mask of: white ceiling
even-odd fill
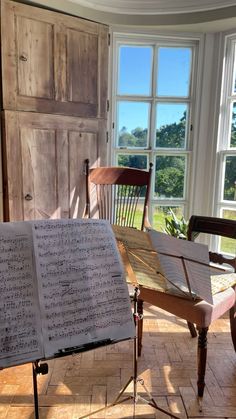
[[[225,7],[236,6],[236,0],[70,0],[79,5],[99,11],[122,14],[124,15],[131,14],[137,15],[142,14],[149,15],[153,14],[158,15],[165,14],[174,14],[189,13],[213,10],[225,8]]]
[[[202,33],[236,30],[236,0],[27,0],[27,2],[69,14],[109,25],[114,29],[123,27],[128,30],[132,28],[140,32],[141,29],[146,30],[174,31],[189,32],[204,32]],[[25,2],[25,0],[17,0],[20,2]]]

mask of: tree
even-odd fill
[[[131,131],[132,134],[135,138],[136,139],[135,146],[139,147],[143,147],[147,146],[147,129],[143,129],[139,127],[138,127]]]
[[[142,129],[141,127],[137,127],[129,133],[126,127],[122,127],[122,128],[119,132],[119,138],[118,142],[119,146],[124,147],[145,147],[147,144],[147,129]]]
[[[156,130],[156,146],[158,147],[173,148],[183,148],[184,146],[185,141],[186,119],[186,111],[185,111],[182,118],[181,118],[179,123],[178,123],[169,124],[161,126],[160,128]]]
[[[232,122],[231,127],[231,147],[236,147],[236,112],[234,112],[235,108],[235,106],[233,106]]]
[[[120,130],[119,135],[119,146],[124,147],[133,147],[135,142],[135,139],[133,135],[128,132],[127,131],[126,127],[124,127]]]
[[[158,196],[163,196],[167,198],[178,198],[183,196],[184,179],[185,167],[185,161],[184,157],[180,156],[158,156],[156,159],[156,165],[157,169],[155,177],[155,191]]]
[[[225,175],[224,190],[224,199],[227,200],[235,200],[235,191],[236,183],[235,185],[236,179],[236,156],[228,156],[226,159]]]
[[[155,191],[159,197],[162,195],[168,198],[178,198],[183,196],[185,165],[185,158],[181,156],[157,156],[156,161],[155,186]],[[184,147],[186,126],[186,111],[178,123],[168,124],[162,126],[156,130],[156,146],[160,147],[180,149]],[[137,127],[130,132],[128,132],[126,127],[122,127],[119,133],[119,146],[124,147],[143,147],[147,146],[147,129]],[[236,156],[228,156],[226,160],[225,180],[224,189],[224,200],[236,200],[235,190],[236,174]],[[130,155],[119,155],[118,164],[127,167],[135,167],[141,169],[147,169],[147,157],[142,155],[134,154]],[[236,104],[233,109],[231,131],[231,147],[236,147]]]
[[[143,155],[131,155],[123,154],[118,156],[118,165],[121,166],[134,168],[143,169],[147,169],[147,157]]]

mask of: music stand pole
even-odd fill
[[[134,376],[130,378],[133,380],[133,389],[134,409],[135,405],[138,401],[142,401],[147,404],[173,418],[178,419],[180,418],[171,413],[159,407],[149,391],[145,385],[144,380],[138,376],[138,322],[140,318],[138,311],[138,298],[140,291],[138,287],[134,287],[134,295],[133,299],[134,305],[134,316],[135,328],[136,332],[134,340],[134,360],[133,358],[134,366],[133,368],[134,372]],[[149,400],[146,399],[138,394],[137,387],[137,383],[140,383],[148,396]]]
[[[37,379],[37,375],[41,374],[44,375],[48,373],[48,365],[47,363],[43,363],[39,364],[39,361],[36,361],[32,363],[32,370],[33,380],[34,400],[34,407],[35,419],[39,419],[39,411],[38,396]]]

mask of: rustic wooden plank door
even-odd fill
[[[5,166],[5,174],[7,194],[8,198],[5,203],[6,218],[11,220],[55,218],[69,218],[82,217],[85,211],[86,181],[84,170],[84,160],[88,157],[93,165],[97,166],[100,160],[98,156],[99,151],[98,142],[99,136],[103,136],[103,132],[99,132],[100,126],[96,120],[82,120],[78,118],[64,116],[60,117],[56,115],[41,115],[33,113],[22,113],[5,111],[5,130],[7,134],[8,141],[4,143],[6,156],[15,156],[14,160],[10,158]]]
[[[108,27],[100,24],[27,5],[12,2],[8,0],[2,0],[1,5],[2,54],[3,84],[3,108],[8,109],[72,115],[86,117],[106,117],[108,50]]]
[[[4,204],[5,220],[17,220],[30,219],[76,217],[83,215],[85,202],[85,179],[83,173],[83,161],[88,157],[93,165],[106,164],[107,149],[106,138],[108,50],[108,26],[8,0],[1,0],[1,9],[3,100],[3,118]]]

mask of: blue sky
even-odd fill
[[[161,47],[158,51],[156,94],[164,99],[169,97],[178,98],[188,97],[189,93],[189,85],[191,61],[191,48]],[[118,94],[123,96],[128,95],[132,96],[135,95],[147,97],[151,94],[151,82],[153,63],[153,48],[144,46],[120,46],[119,67]],[[125,102],[123,98],[118,108],[118,120],[119,130],[125,125],[129,132],[138,126],[142,128],[147,128],[149,113],[149,105],[146,103],[139,103]],[[186,104],[170,104],[164,103],[158,105],[156,125],[158,128],[162,125],[178,122],[186,108]]]

